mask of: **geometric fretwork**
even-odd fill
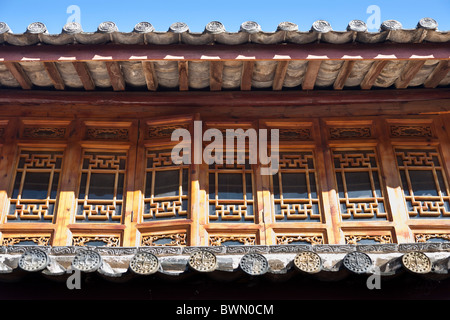
[[[444,171],[439,153],[436,148],[410,149],[399,149],[395,149],[397,160],[397,165],[402,183],[402,187],[408,213],[411,218],[441,218],[450,217],[450,199],[448,182]]]
[[[272,190],[274,199],[275,217],[276,221],[320,221],[321,215],[316,183],[316,172],[314,162],[314,156],[312,152],[298,152],[296,153],[281,153],[279,160],[279,169],[277,173],[272,176]]]
[[[146,157],[145,188],[143,221],[151,220],[187,218],[188,210],[189,174],[189,166],[184,164],[177,165],[172,162],[171,155],[171,150],[165,151],[157,151],[147,150]]]
[[[227,164],[226,156],[221,160],[217,161],[209,166],[208,174],[209,178],[209,193],[208,197],[209,207],[209,222],[248,222],[250,223],[255,221],[254,215],[253,184],[253,174],[250,162],[247,154],[237,152],[232,163]]]
[[[78,194],[76,218],[77,222],[121,222],[124,192],[124,188],[127,154],[123,153],[91,152],[83,152],[82,165]]]
[[[333,161],[340,207],[341,217],[344,219],[387,219],[387,213],[383,194],[377,157],[375,150],[333,150]]]
[[[7,222],[52,222],[56,212],[56,202],[63,155],[63,151],[41,151],[21,150],[15,172],[14,182],[7,218]]]

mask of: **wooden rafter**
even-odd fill
[[[65,89],[65,85],[63,80],[60,74],[55,62],[44,62],[43,64],[48,74],[48,75],[52,82],[56,90],[63,90]]]
[[[84,89],[88,91],[96,89],[95,88],[95,84],[91,76],[88,68],[85,62],[79,61],[74,61],[72,63],[83,85]]]
[[[254,65],[254,61],[243,61],[243,66],[241,78],[241,89],[242,91],[246,91],[251,90],[252,84],[252,77]]]
[[[15,62],[4,62],[5,65],[23,89],[30,90],[33,86],[33,85],[31,81],[19,63]]]
[[[399,78],[396,80],[395,85],[397,89],[402,89],[407,88],[409,84],[414,77],[420,70],[424,64],[426,62],[423,60],[412,60],[407,63],[402,72]]]
[[[353,60],[348,60],[344,62],[342,66],[334,83],[334,88],[335,90],[339,90],[343,89],[344,85],[350,74],[352,70],[355,63],[355,61]]]
[[[116,61],[105,61],[105,64],[110,78],[111,84],[113,88],[114,91],[122,91],[126,89],[125,81],[122,74],[119,63]]]
[[[152,91],[156,91],[158,87],[158,83],[154,67],[153,62],[149,61],[142,61],[142,65],[145,78],[148,90]]]
[[[289,61],[279,61],[276,69],[274,79],[272,88],[274,89],[272,90],[281,90],[283,86],[284,81],[286,74]]]
[[[429,76],[424,83],[424,87],[427,88],[434,88],[438,86],[439,84],[445,77],[450,70],[450,61],[446,60],[442,60],[438,64]]]
[[[369,70],[364,77],[360,85],[361,89],[366,90],[371,89],[377,78],[389,61],[385,60],[381,60],[379,61],[375,61],[372,65]]]
[[[321,60],[312,60],[308,62],[308,63],[305,75],[302,84],[302,89],[305,90],[310,90],[314,89],[314,87],[318,73],[320,69],[321,64]]]
[[[222,77],[224,62],[222,61],[212,61],[210,64],[210,90],[213,91],[220,91],[222,88]]]
[[[178,63],[179,83],[179,90],[181,91],[185,91],[189,90],[188,68],[188,62],[186,61],[179,61]]]

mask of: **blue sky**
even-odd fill
[[[280,22],[289,21],[298,24],[301,31],[308,31],[314,21],[321,19],[329,21],[333,29],[338,31],[344,30],[350,20],[357,19],[367,22],[372,19],[374,12],[366,12],[370,5],[379,7],[380,22],[391,19],[399,20],[405,28],[414,28],[419,20],[424,17],[434,18],[439,24],[439,30],[450,31],[450,0],[340,0],[310,0],[306,1],[298,0],[269,1],[263,0],[256,1],[250,0],[201,1],[179,0],[161,1],[151,0],[143,1],[127,0],[123,1],[81,0],[33,1],[27,0],[0,0],[0,21],[6,22],[15,33],[22,33],[31,22],[41,21],[46,25],[50,33],[60,33],[63,26],[73,12],[67,13],[67,8],[71,5],[77,5],[80,10],[80,21],[84,31],[91,32],[96,31],[98,25],[104,21],[115,21],[120,31],[128,32],[132,30],[135,24],[142,21],[148,21],[155,27],[156,31],[167,31],[170,25],[175,22],[186,22],[192,32],[202,32],[208,22],[216,20],[222,22],[228,31],[233,32],[238,31],[241,23],[250,20],[258,22],[264,31],[274,31]]]

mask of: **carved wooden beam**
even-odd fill
[[[189,90],[188,68],[188,62],[186,61],[180,61],[178,62],[179,82],[179,90],[181,91],[185,91]]]
[[[94,90],[96,86],[91,76],[88,68],[85,62],[79,61],[74,61],[72,63],[84,87],[84,89],[90,91],[90,90]]]
[[[419,61],[410,60],[406,65],[401,73],[400,77],[396,80],[395,85],[397,89],[402,89],[407,88],[409,84],[414,77],[420,70],[426,61],[422,60],[417,60]]]
[[[379,61],[375,61],[372,65],[369,70],[366,74],[360,85],[361,89],[367,90],[371,88],[375,82],[377,78],[388,62],[389,61],[383,60]]]
[[[308,63],[304,78],[302,84],[302,89],[305,90],[312,90],[314,87],[319,70],[321,65],[321,61],[319,60],[312,60],[308,62]]]
[[[439,84],[445,77],[450,70],[450,61],[443,60],[438,63],[438,64],[429,76],[424,83],[424,87],[427,88],[434,88],[439,85]]]
[[[55,63],[56,62],[43,62],[43,64],[48,74],[48,75],[52,82],[56,90],[63,90],[65,89],[65,85],[63,80]]]
[[[18,82],[22,88],[27,90],[32,89],[33,85],[27,74],[25,72],[19,63],[15,62],[4,62],[5,65],[14,77]]]
[[[154,68],[153,62],[149,61],[142,61],[143,70],[148,90],[152,91],[156,91],[158,87],[158,83]]]
[[[287,70],[289,62],[290,61],[279,61],[276,69],[272,88],[276,91],[282,89]]]
[[[210,90],[213,91],[220,91],[222,88],[222,77],[224,62],[222,61],[211,61],[210,66]]]
[[[352,70],[355,63],[355,61],[353,60],[348,60],[343,63],[343,64],[337,76],[333,86],[335,90],[342,90],[345,84],[345,83],[349,76]]]
[[[119,63],[116,61],[105,61],[105,64],[110,78],[111,84],[113,88],[114,91],[124,91],[126,87],[125,81],[122,74]]]
[[[243,61],[243,66],[241,78],[241,89],[242,91],[246,91],[251,90],[252,84],[252,78],[254,65],[254,61]]]

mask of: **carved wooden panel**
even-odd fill
[[[3,236],[1,245],[3,246],[24,245],[37,245],[46,246],[50,245],[51,236],[41,235],[34,235],[26,236],[6,235],[8,236]]]
[[[64,139],[66,136],[66,128],[64,127],[25,127],[23,130],[22,134],[22,138],[33,139]]]
[[[391,235],[375,235],[353,234],[351,235],[346,235],[345,238],[345,243],[348,244],[352,244],[357,245],[355,244],[372,243],[380,243],[378,244],[392,243],[392,239]]]
[[[404,149],[396,148],[396,153],[398,170],[402,184],[404,197],[410,218],[427,218],[450,217],[450,192],[447,178],[442,164],[441,157],[437,149],[433,148],[421,149]]]
[[[127,154],[114,152],[91,152],[85,151],[83,154],[81,171],[78,194],[76,217],[76,222],[121,222],[125,190],[125,176],[127,160]]]
[[[187,233],[185,232],[170,233],[170,231],[166,232],[168,233],[142,235],[141,242],[140,246],[187,246]]]
[[[18,159],[12,188],[7,217],[8,222],[28,222],[33,221],[52,222],[56,212],[57,198],[61,170],[63,157],[63,151],[41,151],[21,150]]]
[[[387,219],[387,210],[384,198],[384,191],[381,182],[381,177],[377,157],[375,150],[344,150],[346,151],[333,150],[333,160],[341,215],[343,219]]]
[[[188,214],[189,175],[189,165],[177,165],[172,162],[171,155],[171,150],[147,150],[146,155],[145,183],[144,206],[143,221],[152,220],[176,218],[187,218]]]
[[[329,128],[329,139],[333,140],[340,139],[352,139],[371,138],[372,136],[371,128],[369,127],[333,127]]]
[[[172,134],[173,131],[177,129],[189,129],[189,124],[180,124],[178,125],[162,125],[148,126],[146,133],[146,138],[149,139],[157,139],[170,138]]]
[[[414,235],[416,243],[417,242],[432,242],[436,241],[441,242],[450,242],[450,233],[419,233]]]
[[[322,235],[317,235],[297,234],[288,234],[284,235],[276,235],[275,241],[276,240],[276,245],[289,244],[309,244],[313,245],[320,244],[324,244],[324,240]]]
[[[256,241],[256,236],[254,235],[211,235],[209,238],[209,245],[213,246],[232,245],[253,245],[257,244]]]
[[[129,129],[127,128],[97,128],[87,127],[86,130],[86,139],[91,140],[106,140],[125,141],[129,140]]]
[[[415,137],[432,138],[433,136],[432,127],[429,125],[391,125],[390,128],[390,133],[391,137],[400,138]]]
[[[274,201],[274,213],[276,221],[294,221],[298,220],[305,221],[320,221],[321,217],[321,212],[318,195],[315,161],[313,152],[298,152],[296,153],[280,153],[279,160],[279,169],[277,173],[272,176],[272,190]]]
[[[97,246],[116,247],[120,246],[120,237],[118,236],[105,236],[85,235],[77,235],[72,237],[72,245],[77,246]]]

